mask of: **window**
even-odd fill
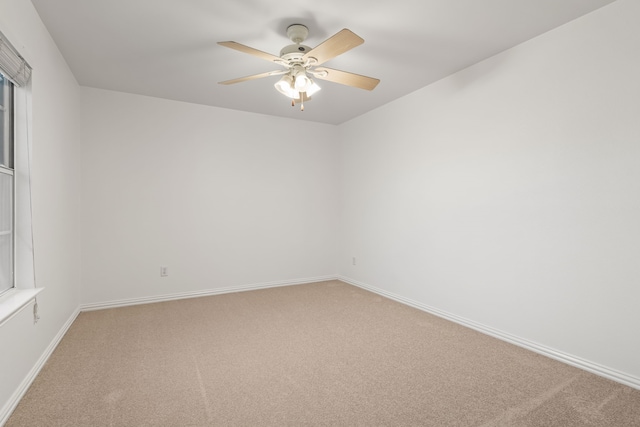
[[[35,267],[27,263],[29,258],[33,259],[33,233],[29,211],[31,209],[29,127],[30,109],[29,105],[30,93],[31,68],[0,31],[0,327],[31,302],[43,288],[37,288],[35,282]],[[37,301],[34,305],[34,323],[38,320]],[[21,208],[26,201],[29,209]],[[26,240],[31,240],[30,246]],[[18,204],[20,207],[16,214]],[[28,286],[33,282],[33,287]]]
[[[14,151],[13,110],[13,84],[0,72],[0,294],[14,287],[14,183],[14,163],[13,155]]]

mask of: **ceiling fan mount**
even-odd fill
[[[308,36],[309,32],[308,28],[304,25],[300,24],[293,24],[288,26],[286,32],[288,38],[295,44],[299,44],[306,40]]]
[[[314,48],[302,44],[308,36],[309,32],[308,28],[301,24],[291,24],[286,31],[287,37],[294,43],[281,49],[279,57],[232,41],[217,43],[223,46],[246,53],[283,66],[285,70],[278,70],[220,82],[227,85],[265,77],[279,75],[284,75],[274,86],[278,91],[291,99],[293,104],[301,102],[301,110],[304,110],[304,101],[310,100],[311,95],[321,89],[309,76],[367,90],[373,90],[380,80],[356,74],[324,67],[315,68],[325,62],[362,44],[364,40],[348,29],[343,29]]]

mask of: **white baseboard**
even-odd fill
[[[80,311],[89,311],[144,304],[207,296],[238,292],[257,290],[278,287],[304,284],[339,279],[334,275],[329,276],[322,276],[310,278],[288,280],[236,286],[197,291],[177,293],[146,297],[134,298],[95,303],[81,304]]]
[[[640,389],[640,378],[635,377],[627,374],[589,361],[527,340],[452,314],[404,297],[357,281],[343,276],[338,276],[338,279],[344,282],[361,288],[396,301],[462,325],[491,336],[529,350],[617,382],[632,387],[636,389]]]
[[[10,416],[39,373],[70,327],[80,313],[80,309],[77,308],[61,328],[44,352],[8,401],[0,411],[0,426],[3,426],[8,420]]]

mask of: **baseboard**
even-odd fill
[[[79,307],[81,311],[89,311],[120,307],[184,299],[238,292],[257,290],[277,287],[297,285],[339,279],[334,275],[300,279],[296,279],[261,283],[197,291],[177,293],[146,297],[125,299],[105,302],[83,304]]]
[[[77,317],[80,312],[78,307],[71,315],[59,331],[33,367],[5,405],[0,411],[0,426],[2,426],[6,423],[18,404],[33,382],[51,355]]]
[[[570,365],[609,379],[636,389],[640,389],[640,378],[635,377],[627,374],[551,348],[527,340],[452,314],[404,297],[366,284],[343,276],[338,276],[338,280],[361,288],[401,303],[418,309],[462,325],[496,338]]]

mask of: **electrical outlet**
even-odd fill
[[[167,277],[168,275],[168,268],[165,266],[161,266],[160,269],[160,276],[163,277]]]

